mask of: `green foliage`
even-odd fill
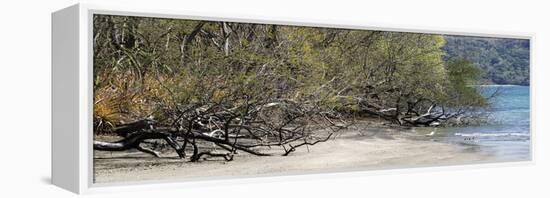
[[[484,71],[483,80],[485,83],[508,84],[529,85],[529,71],[530,47],[529,40],[525,39],[510,39],[488,38],[476,37],[454,36],[445,36],[447,43],[444,48],[446,54],[445,59],[450,59],[454,57],[459,57],[467,59],[471,61]]]
[[[475,86],[481,76],[481,70],[471,62],[465,59],[454,58],[449,60],[448,59],[446,66],[448,73],[450,84],[449,90],[447,90],[449,97],[447,105],[452,107],[471,106],[483,106],[487,105],[486,99],[482,97],[478,90]]]
[[[202,21],[94,15],[94,114],[96,119],[110,122],[137,119],[153,114],[162,120],[167,110],[187,105],[222,104],[229,109],[248,102],[266,102],[280,100],[302,101],[328,109],[335,109],[350,113],[361,112],[369,106],[398,109],[396,115],[404,111],[425,110],[434,103],[451,106],[484,106],[484,100],[472,86],[481,74],[473,65],[461,60],[444,61],[445,49],[448,57],[457,53],[457,42],[441,35],[427,34],[322,28]],[[503,63],[511,60],[503,59]]]

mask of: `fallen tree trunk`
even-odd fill
[[[202,156],[213,157],[222,157],[228,161],[232,160],[235,153],[241,152],[259,156],[269,156],[274,154],[266,150],[274,146],[284,149],[284,156],[288,155],[300,147],[313,145],[326,141],[336,132],[340,129],[345,128],[345,124],[340,124],[336,121],[340,116],[322,111],[312,104],[305,104],[288,100],[260,102],[246,102],[240,106],[229,108],[220,104],[213,104],[197,105],[188,111],[167,112],[167,114],[172,115],[171,120],[159,123],[150,118],[122,125],[114,128],[111,132],[118,134],[122,139],[114,142],[94,141],[94,150],[111,151],[122,151],[134,149],[159,157],[158,152],[143,146],[149,140],[165,140],[178,154],[181,158],[185,158],[185,148],[192,149],[191,161],[198,161]],[[323,129],[329,129],[333,132],[325,136],[315,137],[314,131]],[[218,147],[228,152],[224,153],[214,152]],[[296,143],[302,139],[304,143]]]
[[[116,142],[112,142],[94,141],[93,146],[94,150],[107,151],[122,151],[132,149],[137,149],[143,152],[151,154],[157,157],[161,156],[156,152],[141,146],[141,144],[146,140],[157,139],[161,139],[166,141],[177,153],[180,158],[184,158],[185,156],[184,150],[173,138],[172,140],[171,134],[162,132],[157,132],[139,131],[130,134],[125,138]]]
[[[172,137],[173,133],[178,132],[174,129],[168,128],[163,128],[159,129],[153,129],[136,132],[130,134],[124,139],[114,142],[94,141],[94,150],[107,151],[122,151],[132,149],[136,149],[153,155],[159,157],[158,153],[154,151],[141,146],[141,145],[145,140],[158,139],[163,139],[177,152],[180,158],[184,158],[185,156],[184,148],[179,145]],[[268,156],[271,154],[262,153],[251,149],[245,146],[227,141],[223,139],[213,137],[196,132],[192,132],[184,135],[178,135],[186,139],[197,139],[215,143],[217,145],[225,149],[233,148],[248,153],[259,156]]]
[[[113,132],[119,136],[123,137],[127,137],[130,134],[134,132],[139,131],[143,129],[152,129],[154,124],[157,122],[150,118],[146,118],[148,119],[139,120],[134,122],[127,123],[116,127],[111,131]]]

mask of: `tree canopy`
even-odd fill
[[[281,145],[287,155],[300,145],[311,145],[330,137],[333,133],[320,137],[315,135],[314,131],[327,128],[333,131],[346,125],[352,117],[371,116],[379,117],[400,125],[426,126],[451,120],[474,108],[483,108],[488,104],[476,88],[470,86],[477,84],[482,72],[473,64],[459,58],[448,58],[454,54],[444,50],[451,48],[444,35],[413,33],[289,26],[269,24],[260,24],[100,15],[94,15],[94,133],[118,132],[127,138],[127,145],[140,146],[130,142],[150,138],[170,138],[165,133],[176,134],[197,149],[196,140],[209,141],[232,152],[239,150],[252,153],[251,147]],[[142,127],[154,124],[168,128],[157,131],[159,135],[152,136],[144,131],[156,130]],[[97,149],[118,148],[121,144],[97,143]],[[245,132],[249,140],[247,144],[236,142]],[[154,121],[132,122],[144,118],[154,118]],[[129,134],[136,126],[140,126],[142,130]],[[299,139],[303,144],[289,144]],[[195,153],[192,158],[196,160],[200,153]],[[222,138],[211,138],[218,133]],[[256,144],[250,144],[250,139],[256,140]]]
[[[525,39],[483,38],[485,37],[451,36],[445,36],[447,43],[444,47],[446,54],[445,59],[450,59],[454,57],[460,57],[471,61],[483,71],[483,83],[529,85],[530,81],[529,79],[530,45],[529,40]]]

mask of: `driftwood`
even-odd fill
[[[132,133],[123,139],[115,142],[94,141],[93,146],[94,150],[109,151],[122,151],[132,149],[136,149],[143,152],[151,154],[157,157],[161,157],[159,153],[150,149],[143,147],[142,144],[146,140],[157,139],[161,139],[166,141],[177,153],[180,158],[184,158],[185,154],[183,149],[171,136],[171,134],[162,132],[139,131]]]
[[[325,139],[317,140],[313,142],[308,142],[307,140],[303,140],[305,141],[299,144],[295,145],[293,145],[289,144],[290,149],[287,149],[283,155],[284,156],[286,156],[292,152],[293,152],[297,149],[296,148],[303,146],[312,146],[316,144],[321,142],[325,142],[329,140],[332,135],[333,134],[329,134]]]
[[[137,121],[119,125],[113,129],[113,132],[119,136],[123,137],[127,137],[129,135],[128,134],[144,129],[152,129],[154,124],[157,122],[151,118],[141,120]]]
[[[238,106],[230,108],[222,104],[189,105],[188,107],[168,109],[166,114],[174,117],[160,123],[150,118],[120,125],[110,131],[123,138],[114,142],[94,141],[94,149],[106,151],[121,151],[134,149],[160,157],[158,152],[144,146],[148,140],[163,140],[173,149],[177,152],[180,158],[186,158],[186,148],[193,152],[189,161],[197,161],[204,157],[221,157],[228,161],[232,161],[234,155],[241,152],[259,156],[267,156],[275,154],[264,152],[273,147],[278,147],[285,151],[281,155],[286,156],[303,146],[309,146],[326,141],[337,131],[346,127],[336,114],[319,110],[315,104],[298,102],[290,100],[276,100],[278,101],[258,102],[245,101]],[[330,129],[330,133],[322,136],[314,133],[323,129]],[[224,153],[215,152],[216,147]]]

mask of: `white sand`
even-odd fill
[[[261,157],[244,154],[236,155],[233,161],[226,162],[218,158],[194,163],[179,159],[172,153],[165,153],[169,157],[161,158],[156,158],[137,152],[96,152],[94,161],[95,171],[95,179],[96,183],[113,182],[122,182],[184,178],[235,176],[248,176],[300,173],[326,172],[348,170],[365,170],[428,166],[479,163],[496,161],[493,156],[469,150],[465,146],[430,141],[430,139],[399,132],[395,129],[376,128],[372,129],[360,130],[363,132],[347,132],[333,140],[309,147],[309,152],[305,146],[288,156],[275,156]]]

